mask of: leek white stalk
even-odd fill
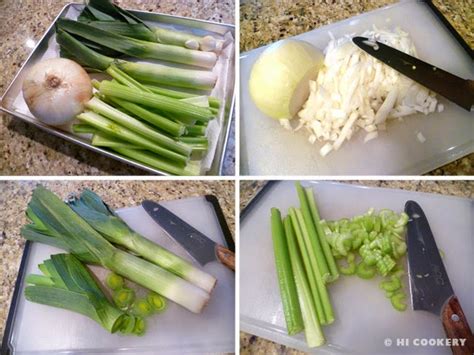
[[[37,119],[46,124],[56,126],[65,124],[73,120],[77,114],[81,113],[84,109],[84,104],[89,100],[92,95],[92,86],[91,81],[86,71],[78,64],[71,60],[62,58],[52,58],[40,62],[33,66],[28,72],[23,82],[22,90],[25,101],[30,111]]]

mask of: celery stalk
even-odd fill
[[[200,174],[200,167],[198,163],[190,162],[184,167],[179,166],[169,160],[163,159],[146,151],[135,149],[120,147],[113,147],[112,149],[116,151],[122,155],[147,165],[154,168],[170,173],[174,175],[183,176],[195,176]]]
[[[101,115],[106,117],[123,126],[149,139],[157,144],[170,150],[185,156],[189,156],[191,152],[191,149],[185,145],[153,129],[149,126],[103,102],[94,96],[92,99],[85,103],[85,107]]]
[[[78,119],[90,125],[107,134],[137,145],[140,147],[147,149],[154,152],[179,164],[186,164],[188,161],[188,157],[177,153],[161,146],[143,136],[132,131],[120,125],[115,123],[104,117],[93,112],[85,112],[77,116]]]
[[[326,321],[324,309],[318,289],[316,279],[317,265],[312,264],[312,262],[309,256],[308,249],[305,244],[305,238],[303,234],[304,222],[302,225],[298,217],[297,209],[291,207],[289,211],[299,248],[302,258],[309,284],[318,319],[320,324],[326,324]]]
[[[171,98],[157,94],[144,92],[137,89],[131,88],[118,84],[107,81],[101,81],[99,90],[103,95],[122,99],[142,105],[155,108],[163,111],[169,113],[182,116],[191,120],[202,120],[207,121],[213,118],[213,114],[207,109]]]
[[[174,90],[168,89],[156,86],[157,85],[144,85],[153,92],[159,94],[179,99],[189,98],[192,97],[198,96],[200,95]],[[220,100],[217,98],[212,96],[208,96],[209,106],[215,108],[219,108],[220,106]]]
[[[277,275],[286,323],[288,334],[291,335],[295,334],[303,330],[303,322],[300,307],[298,301],[295,280],[291,266],[290,256],[288,252],[288,248],[285,234],[285,230],[282,223],[280,211],[275,208],[271,208],[271,221],[273,245]]]
[[[337,267],[335,260],[325,236],[325,234],[321,226],[319,213],[314,196],[312,188],[309,187],[305,189],[305,193],[311,214],[312,220],[316,228],[316,233],[324,254],[331,276],[328,281],[333,281],[337,279],[339,275]]]
[[[287,240],[292,269],[294,274],[299,302],[301,308],[305,332],[306,341],[309,347],[315,347],[323,345],[325,341],[317,315],[313,298],[307,275],[302,260],[301,250],[298,251],[297,241],[295,237],[297,234],[295,226],[292,222],[293,218],[286,217],[285,224],[287,232]]]

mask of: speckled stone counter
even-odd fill
[[[390,188],[432,193],[470,198],[474,198],[474,181],[422,181],[418,180],[414,181],[377,181],[360,180],[356,181],[341,181],[339,182],[376,187]],[[295,355],[304,353],[244,332],[240,332],[240,350],[242,355],[253,354],[290,354]],[[267,181],[241,181],[240,186],[240,209],[244,208],[252,198]]]
[[[354,1],[332,0],[300,0],[296,1],[286,0],[277,1],[271,0],[251,0],[241,2],[240,11],[240,47],[241,53],[276,41],[285,38],[297,35],[328,24],[340,21],[347,18],[397,2],[396,0],[360,0]],[[473,13],[471,0],[444,1],[436,0],[434,2],[443,14],[471,47],[474,47],[474,24],[472,20]],[[429,172],[428,175],[474,175],[474,154],[470,154],[451,163]]]
[[[25,210],[33,189],[39,182],[63,198],[71,192],[78,191],[87,187],[98,193],[111,208],[116,209],[140,204],[144,199],[151,199],[157,201],[173,200],[183,198],[211,194],[217,197],[230,229],[234,234],[235,226],[234,199],[235,195],[234,182],[230,181],[171,181],[162,180],[158,181],[69,181],[65,182],[51,181],[0,181],[0,297],[0,344],[2,339],[5,324],[21,258],[25,241],[19,234],[21,227],[26,223]]]
[[[134,168],[51,135],[35,127],[0,111],[0,175],[146,175],[145,171]],[[2,95],[11,81],[38,41],[65,4],[73,1],[67,0],[2,0],[0,4],[0,95]],[[225,23],[234,23],[234,0],[208,0],[204,1],[184,0],[143,1],[139,0],[122,0],[116,2],[122,7],[182,16]],[[234,137],[226,153],[224,175],[234,175]]]

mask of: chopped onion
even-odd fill
[[[378,137],[378,131],[386,129],[387,120],[407,116],[419,112],[426,114],[436,111],[441,112],[444,108],[436,99],[435,94],[384,64],[360,49],[352,43],[352,34],[337,39],[329,33],[331,39],[325,50],[324,67],[320,70],[316,79],[309,82],[309,97],[298,114],[299,120],[298,127],[305,127],[310,133],[309,140],[312,144],[315,141],[327,142],[320,150],[320,155],[324,156],[333,150],[337,150],[345,141],[350,139],[358,129],[363,129],[366,133],[364,143]],[[371,43],[378,41],[416,57],[416,52],[413,42],[407,33],[398,28],[393,31],[378,29],[373,25],[373,30],[364,32],[361,36],[367,37]]]
[[[62,58],[54,58],[42,61],[33,66],[27,74],[23,82],[22,90],[25,101],[31,113],[39,120],[46,124],[56,126],[65,124],[71,121],[84,110],[84,104],[92,97],[92,86],[91,81],[86,71],[78,64],[71,60]]]

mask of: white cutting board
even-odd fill
[[[378,138],[363,144],[365,134],[361,132],[353,136],[352,140],[344,143],[338,151],[332,152],[324,158],[318,154],[322,143],[309,144],[308,133],[302,131],[293,133],[282,128],[277,121],[267,117],[259,111],[251,99],[248,90],[248,81],[253,64],[266,47],[262,47],[242,54],[240,62],[241,80],[240,92],[241,132],[241,172],[246,175],[386,175],[414,175],[424,173],[474,151],[474,115],[441,97],[438,99],[445,107],[444,112],[427,115],[420,114],[407,117],[403,122],[393,121],[385,132],[381,131]],[[474,63],[461,46],[432,12],[422,1],[408,0],[317,29],[294,37],[308,42],[323,50],[329,41],[329,30],[336,38],[349,34],[359,34],[375,25],[379,28],[392,28],[399,26],[410,34],[413,39],[420,58],[463,78],[474,79]],[[417,140],[417,132],[421,132],[426,139],[423,144]]]
[[[444,252],[444,262],[452,285],[472,328],[474,324],[474,281],[472,275],[474,251],[474,200],[430,194],[378,188],[373,188],[327,182],[304,182],[303,185],[313,187],[322,218],[332,220],[364,213],[371,207],[377,209],[388,208],[398,212],[403,211],[405,202],[410,199],[417,201],[422,207],[428,219],[438,247]],[[404,313],[393,309],[390,302],[379,288],[380,279],[367,280],[343,276],[328,287],[336,319],[333,325],[322,327],[328,345],[311,350],[317,354],[351,353],[369,355],[390,353],[417,354],[451,354],[449,347],[385,347],[384,340],[389,337],[395,344],[396,338],[409,338],[411,342],[416,338],[445,338],[441,322],[437,316],[423,311],[413,311],[410,306]],[[308,351],[303,332],[293,337],[287,334],[275,269],[270,221],[270,209],[277,206],[285,216],[289,207],[299,205],[293,181],[283,181],[270,188],[241,222],[240,235],[240,319],[242,330],[303,351]]]
[[[168,308],[164,313],[147,318],[147,331],[144,336],[138,337],[110,334],[99,325],[88,318],[72,312],[26,301],[23,296],[23,286],[13,327],[12,344],[16,354],[49,354],[69,351],[83,353],[113,354],[119,352],[129,354],[183,353],[188,352],[209,353],[234,352],[234,329],[235,277],[233,272],[217,262],[210,262],[203,268],[218,279],[217,285],[207,306],[201,314],[195,314],[171,302],[168,303]],[[226,246],[225,239],[212,206],[204,197],[198,197],[161,203],[191,225],[215,241]],[[154,241],[183,257],[191,260],[183,248],[166,235],[141,206],[121,209],[117,212],[133,230]],[[51,255],[62,251],[42,244],[33,243],[25,273],[39,273],[37,265]],[[95,267],[94,271],[102,281],[106,273],[102,268]]]

